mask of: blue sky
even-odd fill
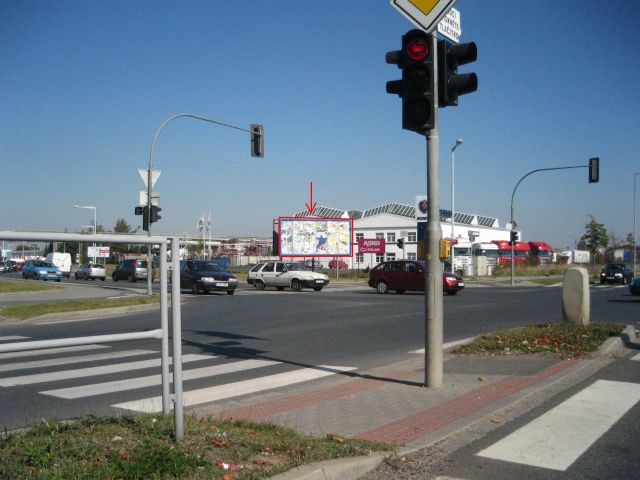
[[[215,235],[270,235],[272,218],[301,211],[309,199],[309,180],[313,181],[315,202],[323,206],[362,210],[393,202],[412,204],[416,195],[426,194],[425,137],[401,129],[400,98],[385,93],[386,81],[401,78],[399,69],[385,63],[385,52],[399,49],[402,34],[414,27],[385,0],[143,1],[0,1],[0,229],[75,231],[92,221],[92,211],[72,208],[77,204],[97,206],[98,223],[112,229],[119,217],[136,227],[141,221],[133,212],[143,185],[136,170],[148,167],[150,143],[157,128],[172,114],[187,112],[246,128],[252,123],[265,124],[265,159],[250,158],[248,134],[190,119],[179,119],[167,125],[157,141],[154,164],[162,173],[154,189],[161,194],[162,220],[154,225],[154,233],[194,233],[201,212],[212,212]],[[590,157],[601,157],[600,184],[587,184],[587,169],[537,173],[523,181],[516,194],[515,217],[527,240],[545,240],[558,248],[570,245],[582,235],[590,214],[620,238],[633,231],[633,173],[640,172],[640,87],[640,1],[552,0],[460,0],[462,40],[478,43],[478,62],[459,70],[478,73],[478,92],[461,97],[458,108],[440,109],[440,208],[450,208],[450,150],[458,136],[465,142],[456,150],[456,211],[499,217],[501,227],[509,220],[511,194],[518,179],[533,169],[587,164]]]

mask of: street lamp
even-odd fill
[[[453,240],[454,238],[454,229],[455,207],[454,197],[455,181],[455,151],[458,146],[462,144],[462,139],[458,138],[455,143],[451,150],[451,239],[452,239],[450,256],[451,254],[451,273],[455,273],[454,262],[455,257]]]
[[[96,228],[97,226],[97,208],[94,206],[88,206],[74,205],[74,208],[89,209],[93,209],[94,213],[94,224],[93,222],[94,236],[95,236],[97,232]],[[94,255],[93,258],[93,262],[96,263],[95,250],[96,245],[94,241],[93,246]]]
[[[633,198],[634,206],[634,211],[633,234],[633,275],[636,279],[637,250],[636,246],[637,246],[636,218],[636,179],[640,174],[640,172],[634,174],[634,194]]]

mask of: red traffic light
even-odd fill
[[[428,56],[429,52],[429,46],[427,40],[423,38],[418,38],[410,41],[406,46],[406,53],[408,57],[415,61],[419,61],[423,60]]]

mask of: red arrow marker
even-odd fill
[[[306,206],[309,214],[312,215],[314,210],[316,206],[316,202],[313,202],[313,192],[312,181],[310,181],[310,199],[309,203],[305,203]]]

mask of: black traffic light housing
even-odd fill
[[[250,124],[251,136],[251,156],[253,157],[264,158],[264,127],[259,124]]]
[[[143,226],[143,230],[145,231],[149,231],[149,209],[148,205],[146,205],[142,207]]]
[[[454,44],[446,40],[440,40],[438,43],[438,99],[439,107],[453,106],[457,106],[458,102],[458,96],[477,91],[478,82],[476,73],[458,74],[458,66],[470,63],[475,62],[477,58],[477,45],[473,42],[461,44]]]
[[[162,217],[158,214],[162,209],[155,205],[152,205],[151,208],[151,220],[150,218],[151,223],[155,223]]]
[[[590,158],[589,163],[589,183],[598,183],[599,181],[599,157],[594,157],[596,158]]]
[[[516,231],[511,231],[510,234],[510,245],[515,246],[516,242],[520,241],[519,240],[519,233]]]
[[[433,36],[417,28],[406,33],[402,38],[402,50],[387,52],[385,61],[390,64],[395,64],[402,69],[402,80],[387,81],[386,88],[387,93],[399,95],[402,100],[402,128],[408,130],[423,134],[434,127],[434,81],[432,45],[433,41]]]
[[[403,249],[404,247],[404,238],[399,238],[396,243],[398,248]]]

